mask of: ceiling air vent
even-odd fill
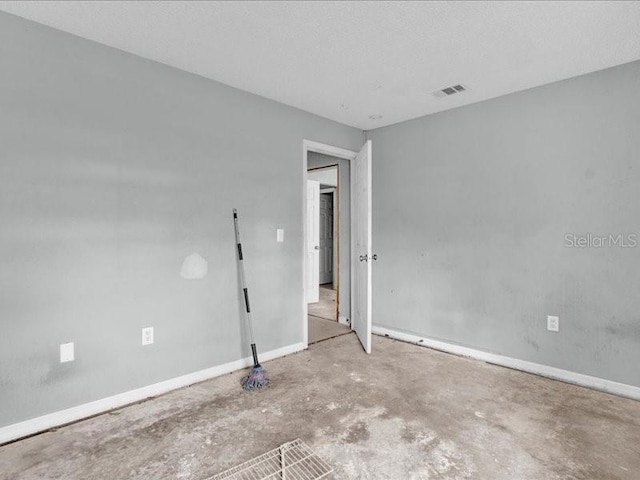
[[[468,88],[460,83],[456,85],[450,86],[433,92],[434,96],[441,98],[453,95],[468,90]]]

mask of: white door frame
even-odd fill
[[[303,337],[304,349],[308,348],[308,312],[307,295],[305,286],[306,282],[306,243],[307,239],[306,228],[307,204],[307,184],[308,152],[314,152],[352,161],[356,158],[358,152],[348,150],[326,144],[321,143],[304,139],[303,142],[303,166],[302,193],[303,203],[302,207],[303,223],[302,262],[303,308],[302,307]],[[353,265],[352,263],[350,270],[353,274]],[[353,263],[353,258],[350,260]]]

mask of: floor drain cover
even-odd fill
[[[317,480],[327,477],[334,470],[316,454],[302,440],[298,439],[291,442],[286,443],[275,449],[230,469],[211,477],[210,480]]]

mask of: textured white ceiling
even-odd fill
[[[206,2],[164,1],[158,2],[50,1],[14,2],[0,1],[0,9],[98,42],[154,60],[341,122],[367,130],[640,59],[640,2],[306,2]],[[444,98],[435,98],[431,91],[461,82],[471,89],[467,92]],[[377,121],[368,117],[382,115]]]

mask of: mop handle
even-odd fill
[[[240,240],[240,235],[238,225],[238,218],[237,211],[234,207],[233,212],[235,236],[237,246],[240,270],[240,275],[243,291],[250,336],[252,353],[255,366],[259,364],[257,354],[254,337],[253,326],[253,320],[251,312],[244,268],[242,246]]]

